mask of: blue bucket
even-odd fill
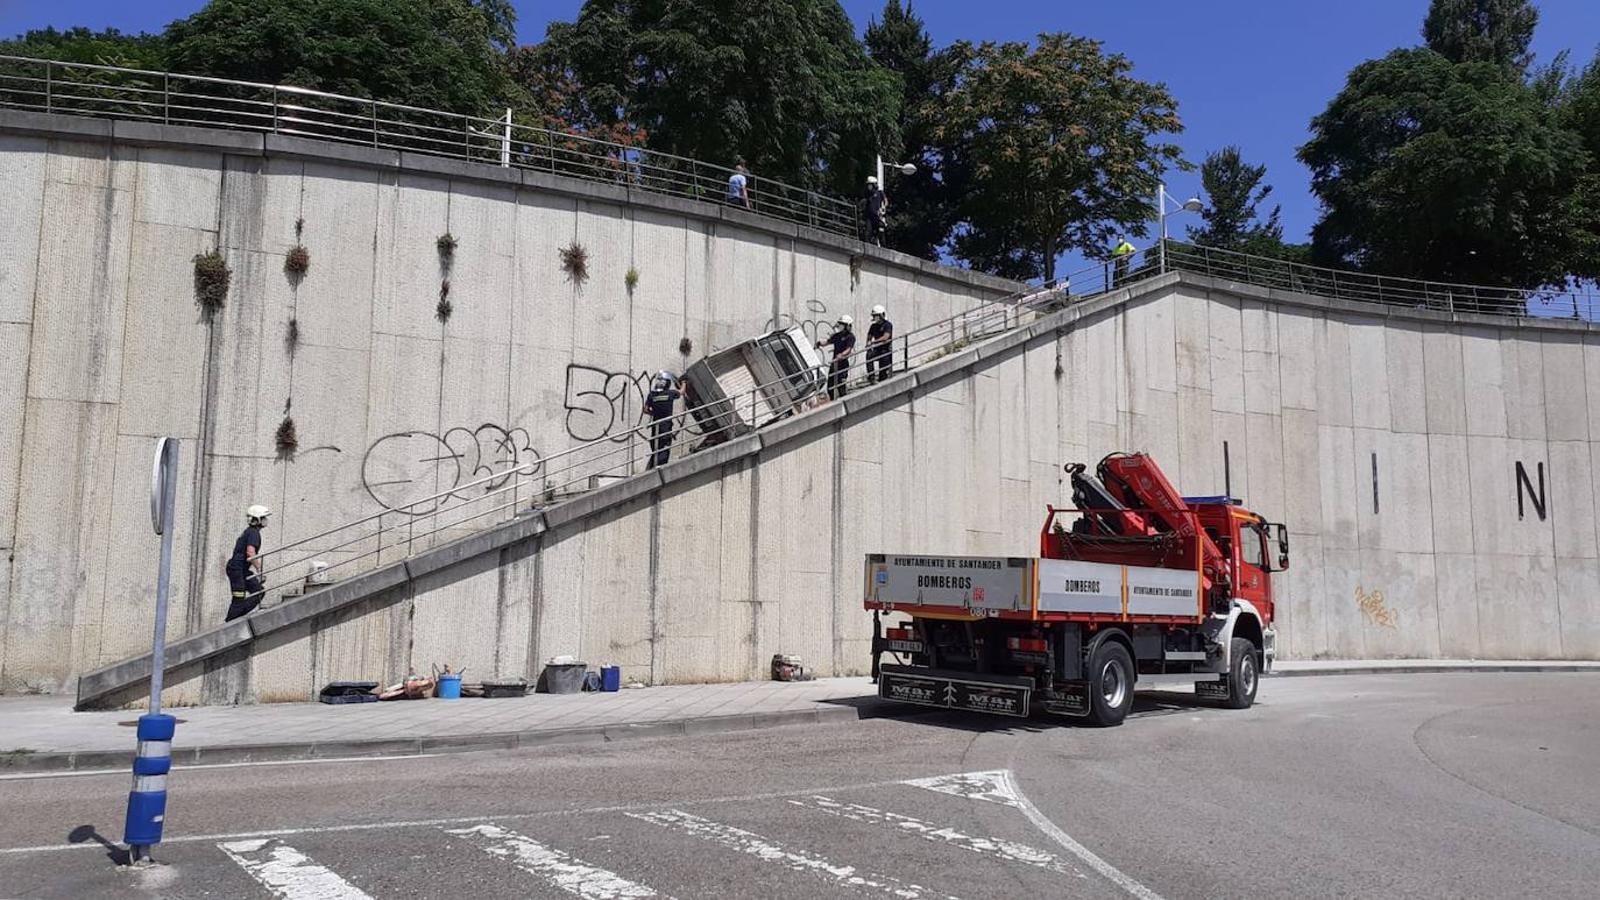
[[[607,692],[616,692],[620,690],[621,683],[620,672],[620,667],[616,666],[603,666],[601,670],[602,691]]]
[[[452,700],[461,698],[461,674],[441,674],[438,679],[438,687],[437,694],[440,699]]]

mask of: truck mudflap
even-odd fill
[[[1035,685],[1032,678],[989,675],[886,664],[879,668],[879,696],[889,700],[939,708],[979,712],[1017,717],[1028,717]]]

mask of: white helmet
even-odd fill
[[[874,175],[869,175],[867,178],[867,183],[870,185],[874,185],[878,183],[878,178]]]
[[[847,327],[853,326],[854,321],[852,316],[848,314],[843,314],[837,319],[837,324]]]
[[[263,522],[270,516],[271,512],[270,508],[264,505],[256,504],[248,507],[246,511],[248,519],[253,522]]]
[[[670,382],[675,380],[673,373],[667,370],[661,370],[657,373],[656,380],[659,382]]]
[[[886,316],[886,310],[885,306],[881,304],[877,304],[872,307],[871,311],[871,315],[877,317],[882,317]]]

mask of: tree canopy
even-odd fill
[[[514,12],[507,0],[213,0],[193,16],[173,22],[165,31],[169,66],[178,71],[250,81],[291,85],[461,113],[494,116],[505,106],[510,89],[503,56],[514,37]]]
[[[1510,68],[1521,74],[1532,62],[1530,48],[1539,13],[1529,0],[1432,0],[1422,28],[1423,37],[1428,47],[1453,62],[1486,62]]]
[[[1152,202],[1164,171],[1182,164],[1180,149],[1164,137],[1182,131],[1175,101],[1164,86],[1133,79],[1126,57],[1105,54],[1099,41],[1058,33],[1040,35],[1034,48],[1022,43],[954,45],[963,63],[934,133],[943,144],[957,148],[971,166],[971,183],[961,202],[953,248],[956,255],[979,268],[1013,278],[1054,277],[1057,255],[1074,248],[1101,259],[1109,253],[1112,239],[1123,234],[1145,236],[1154,212]]]
[[[658,0],[587,0],[574,23],[556,23],[546,32],[546,50],[572,73],[584,94],[582,105],[605,121],[627,121],[644,130],[654,149],[730,165],[742,157],[755,175],[857,195],[879,146],[897,147],[901,87],[896,76],[870,62],[838,0],[727,0],[718,4],[662,2]]]
[[[1187,235],[1192,242],[1220,248],[1250,252],[1269,250],[1282,243],[1281,208],[1275,205],[1262,221],[1258,210],[1269,198],[1274,188],[1263,184],[1266,173],[1265,165],[1252,165],[1244,162],[1239,146],[1228,146],[1208,155],[1201,167],[1201,179],[1207,202],[1200,214],[1205,224],[1201,227],[1189,226]]]
[[[14,39],[0,41],[0,54],[33,57],[60,61],[129,68],[160,70],[166,66],[165,41],[161,36],[148,34],[129,35],[112,28],[96,32],[81,26],[64,30],[52,28],[30,31]]]

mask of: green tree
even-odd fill
[[[0,41],[0,54],[118,67],[159,70],[165,67],[165,43],[161,36],[148,34],[131,35],[112,29],[96,32],[80,26],[62,31],[51,28],[31,31],[11,40]]]
[[[584,94],[583,106],[604,116],[629,121],[648,133],[650,147],[694,158],[730,163],[742,157],[755,175],[758,204],[760,178],[769,177],[858,196],[878,146],[898,147],[897,119],[901,90],[895,76],[870,62],[837,0],[724,0],[718,3],[679,3],[660,0],[587,0],[575,22],[551,25],[544,43],[570,70]]]
[[[1198,244],[1226,249],[1256,252],[1282,243],[1281,208],[1275,204],[1264,221],[1260,220],[1258,210],[1270,197],[1273,187],[1262,184],[1266,174],[1266,166],[1244,163],[1239,146],[1228,146],[1208,155],[1201,167],[1202,187],[1209,201],[1200,214],[1205,224],[1200,228],[1188,227],[1189,240]]]
[[[1312,123],[1312,138],[1298,153],[1312,172],[1312,188],[1323,204],[1323,216],[1313,230],[1313,249],[1320,260],[1386,274],[1520,287],[1565,279],[1574,208],[1572,198],[1588,157],[1576,134],[1559,123],[1559,111],[1519,78],[1494,62],[1455,62],[1429,49],[1408,49],[1356,67],[1344,89]]]
[[[1566,253],[1571,275],[1588,279],[1600,279],[1600,54],[1587,68],[1566,86],[1558,101],[1561,122],[1582,140],[1588,155],[1588,165],[1568,201],[1567,218],[1569,225]]]
[[[935,50],[921,18],[916,15],[909,0],[903,6],[900,0],[887,0],[880,18],[873,20],[865,31],[864,43],[873,61],[900,76],[903,88],[898,125],[900,148],[884,147],[879,151],[896,162],[908,161],[918,166],[914,175],[892,174],[885,186],[891,200],[885,244],[897,250],[937,260],[954,224],[955,199],[962,192],[965,173],[958,156],[936,142],[934,132],[944,97],[956,72],[950,54]]]
[[[502,0],[212,0],[198,14],[171,23],[166,32],[172,69],[248,81],[278,83],[462,113],[495,116],[506,103],[510,87],[503,56],[514,33],[514,11]]]
[[[1529,0],[1432,0],[1424,21],[1422,32],[1426,46],[1453,62],[1486,62],[1510,68],[1520,74],[1528,69],[1532,61],[1530,47],[1538,19],[1538,11]]]
[[[1076,248],[1095,258],[1106,258],[1117,235],[1145,236],[1154,213],[1152,200],[1164,171],[1183,164],[1180,149],[1163,138],[1182,130],[1175,101],[1164,86],[1133,79],[1126,57],[1105,54],[1099,41],[1058,33],[1040,35],[1033,49],[1024,43],[953,45],[963,64],[935,132],[939,142],[957,149],[971,166],[971,183],[960,205],[954,253],[977,268],[1012,278],[1054,277],[1057,256]]]

